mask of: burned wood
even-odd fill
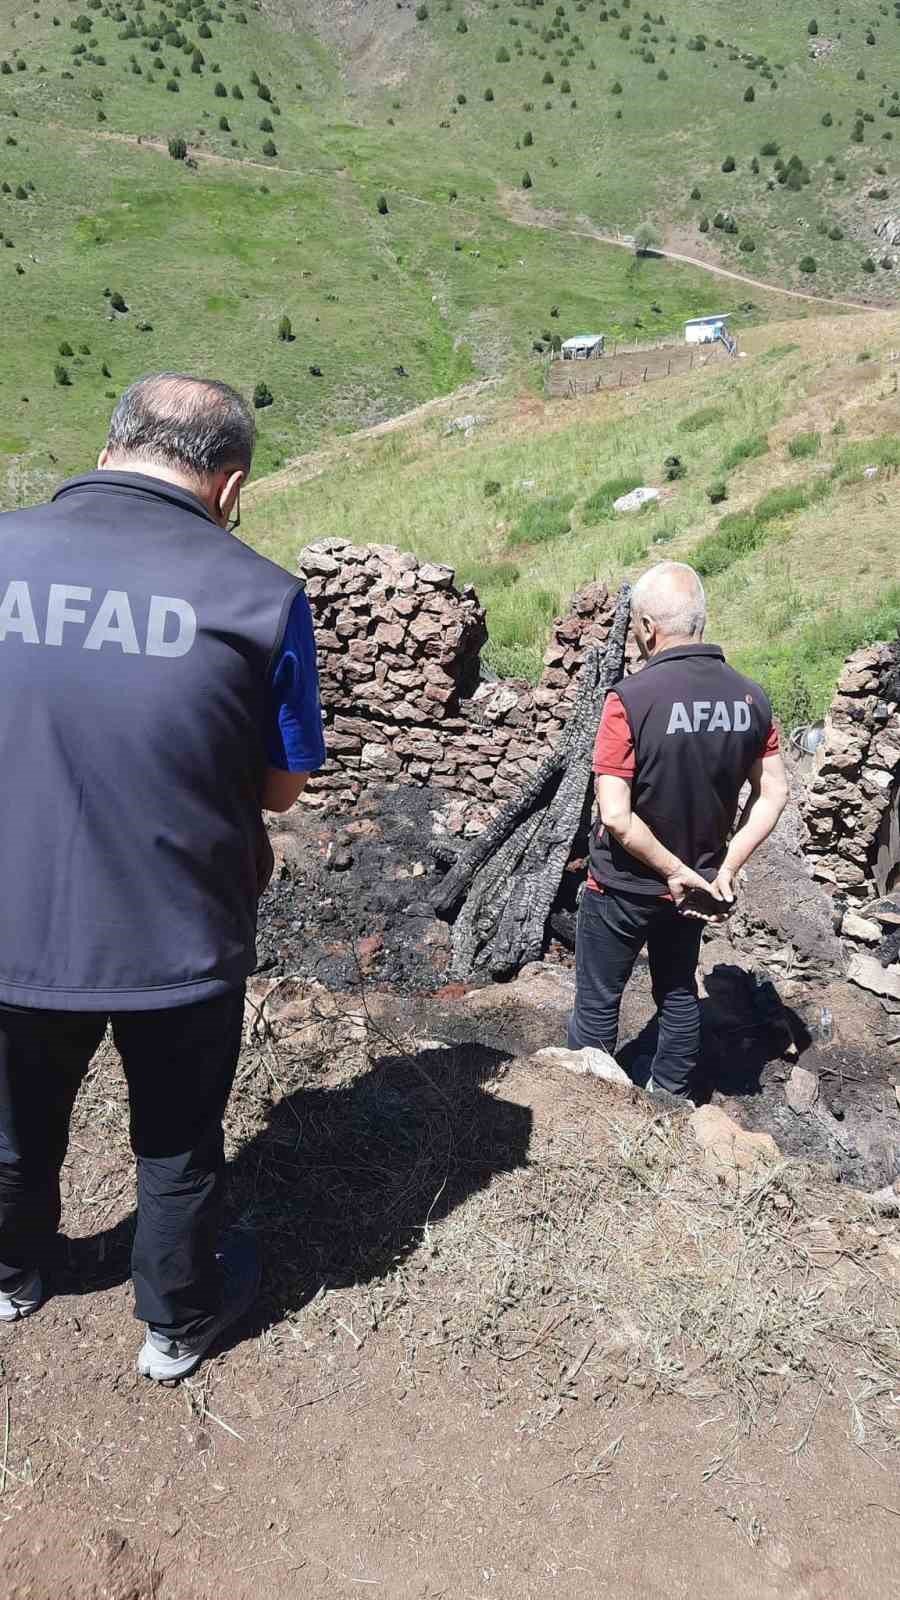
[[[588,654],[580,677],[575,704],[559,745],[519,793],[506,805],[491,825],[463,852],[431,898],[436,912],[451,919],[455,911],[452,976],[462,979],[483,970],[495,977],[507,976],[543,953],[548,920],[591,790],[591,760],[596,730],[607,691],[623,676],[631,592],[626,584],[620,589],[613,623],[602,659],[596,649]]]

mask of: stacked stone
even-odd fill
[[[584,652],[593,644],[604,644],[615,606],[605,585],[593,584],[574,599],[572,613],[555,621],[545,673],[538,687],[519,680],[481,682],[480,652],[486,636],[484,613],[472,588],[456,589],[452,567],[426,563],[389,545],[354,546],[333,538],[306,547],[298,558],[315,621],[329,758],[326,770],[309,785],[310,803],[350,804],[370,781],[430,783],[459,798],[449,813],[452,831],[472,833],[483,827],[497,805],[514,794],[537,767],[565,725]]]
[[[815,877],[831,886],[853,907],[887,892],[900,861],[900,838],[898,834],[898,803],[900,799],[900,644],[879,644],[856,652],[848,658],[839,679],[837,693],[825,721],[825,738],[817,751],[803,809],[810,837],[807,853]],[[844,931],[852,938],[853,916]]]

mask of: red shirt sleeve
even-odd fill
[[[778,753],[780,749],[780,740],[777,727],[773,721],[770,727],[769,731],[761,751],[761,758],[774,755]]]
[[[593,771],[595,775],[615,776],[630,781],[635,777],[636,761],[632,731],[622,702],[614,692],[609,692],[606,698],[595,744],[593,759]]]

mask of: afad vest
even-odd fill
[[[771,707],[761,687],[728,666],[719,646],[698,644],[668,649],[653,657],[640,672],[616,685],[615,690],[623,705],[634,739],[636,770],[632,788],[632,810],[667,848],[705,877],[712,879],[722,862],[734,823],[741,789],[767,741],[771,726]],[[629,894],[658,896],[666,890],[661,878],[622,848],[598,822],[592,834],[590,860],[592,877],[603,887]]]
[[[255,965],[256,855],[261,826],[267,679],[299,581],[218,528],[194,495],[143,474],[99,472],[65,483],[49,505],[0,516],[0,1003],[58,1010],[155,1009],[198,1002],[240,985]]]

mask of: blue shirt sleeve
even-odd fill
[[[323,767],[326,758],[316,656],[316,648],[310,606],[305,593],[300,591],[293,601],[278,654],[274,662],[269,684],[265,739],[268,762],[274,768],[290,772],[311,772]]]

